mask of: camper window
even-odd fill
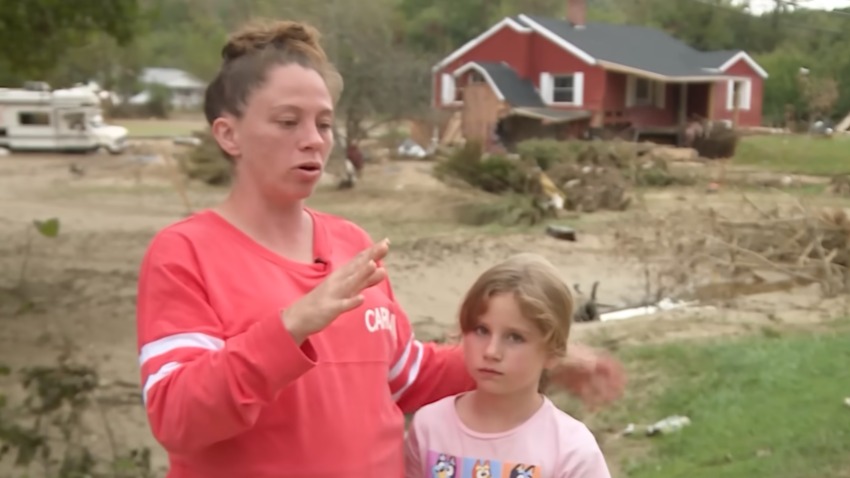
[[[64,119],[66,122],[69,129],[74,130],[78,130],[82,131],[86,130],[85,117],[85,113],[69,113],[64,115]]]
[[[19,124],[24,125],[41,126],[50,125],[50,114],[46,112],[21,112],[18,116]]]

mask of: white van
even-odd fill
[[[104,124],[102,117],[102,112],[97,94],[88,88],[59,89],[50,91],[44,88],[0,88],[0,147],[15,151],[93,152],[103,149],[113,154],[121,154],[126,148],[128,131],[124,127]]]

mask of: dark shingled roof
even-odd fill
[[[741,50],[717,50],[719,51],[699,52],[698,53],[701,57],[701,61],[713,68],[718,68],[731,59],[737,54],[741,52]]]
[[[512,107],[511,114],[546,120],[558,123],[590,118],[590,113],[584,110],[565,110],[547,107],[542,100],[534,86],[529,80],[521,78],[508,64],[500,62],[471,62],[486,73],[504,97],[504,101]]]
[[[588,22],[584,28],[576,29],[568,21],[528,15],[527,17],[596,59],[671,77],[698,76],[709,76],[721,73],[710,69],[716,69],[735,55],[739,51],[721,51],[703,52],[695,49],[661,30],[633,25],[611,24]],[[519,24],[526,24],[520,17],[513,17]]]
[[[541,107],[545,106],[534,86],[529,80],[521,78],[511,67],[504,63],[498,62],[473,62],[478,66],[485,71],[495,84],[496,88],[501,92],[507,103],[514,107]]]

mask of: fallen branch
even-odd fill
[[[715,241],[733,250],[756,260],[756,262],[764,266],[793,277],[818,283],[819,279],[810,275],[796,272],[783,265],[771,260],[756,252],[727,242],[719,238],[708,235],[708,239]]]
[[[763,274],[768,272],[802,283],[819,283],[823,296],[831,297],[850,289],[850,219],[843,210],[810,209],[795,199],[790,208],[778,208],[769,212],[745,197],[741,200],[751,205],[751,218],[730,220],[714,209],[693,210],[666,218],[644,218],[640,223],[624,229],[618,236],[618,246],[622,251],[639,249],[645,254],[672,252],[671,260],[666,262],[662,274],[669,278],[673,288],[687,294],[706,285],[706,276],[711,284],[729,280],[759,288],[757,284],[773,284],[784,279]]]

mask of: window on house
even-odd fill
[[[635,78],[635,105],[649,105],[653,103],[653,83],[651,80],[644,78]]]
[[[748,110],[751,108],[752,100],[752,82],[748,80],[728,80],[726,90],[726,107],[727,111],[732,111],[734,108],[736,99],[739,110]]]
[[[51,122],[49,113],[45,112],[21,112],[18,116],[18,121],[20,125],[35,126],[43,126],[50,125]]]
[[[553,78],[553,101],[556,103],[574,103],[575,93],[575,80],[574,75],[555,75]]]

